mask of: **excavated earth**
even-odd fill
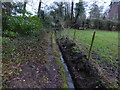
[[[57,41],[57,42],[61,51],[66,64],[67,64],[69,70],[71,74],[74,84],[75,88],[106,88],[105,84],[102,83],[98,74],[98,71],[96,69],[87,58],[86,55],[83,54],[80,50],[76,51],[75,51],[72,49],[76,46],[75,43],[72,42],[67,39],[68,38],[64,39],[63,38]]]

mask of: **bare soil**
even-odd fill
[[[85,54],[81,53],[83,52],[77,48],[76,52],[75,50],[72,49],[77,45],[71,41],[70,41],[66,38],[67,39],[63,38],[60,40],[58,40],[58,43],[60,48],[62,52],[63,57],[65,61],[72,76],[73,81],[75,86],[75,88],[106,88],[106,85],[102,83],[98,74],[98,71],[97,70],[91,62],[89,61],[88,60]]]

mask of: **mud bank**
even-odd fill
[[[80,49],[76,47],[75,43],[72,42],[67,39],[63,39],[63,38],[59,40],[57,40],[57,42],[61,51],[66,64],[67,64],[69,70],[72,77],[75,88],[106,88],[106,86],[101,82],[100,78],[96,69],[87,58],[86,55],[83,54]]]

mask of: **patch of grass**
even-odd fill
[[[78,48],[74,46],[74,47],[71,48],[72,52],[79,52]]]
[[[56,61],[57,66],[59,67],[60,71],[59,71],[61,75],[60,76],[61,79],[62,77],[63,83],[61,83],[60,88],[69,88],[68,85],[67,81],[66,74],[64,67],[61,60],[60,59],[60,55],[58,51],[56,41],[55,43],[54,33],[52,36],[52,44],[53,46],[52,47],[54,51],[54,56],[56,57],[54,57]]]
[[[55,59],[57,63],[58,67],[59,65],[60,71],[59,71],[61,75],[60,77],[63,79],[63,84],[62,82],[60,87],[63,88],[69,88],[68,85],[66,75],[66,73],[62,63],[59,57],[55,57]]]

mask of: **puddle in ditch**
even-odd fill
[[[58,41],[57,42],[62,53],[63,59],[64,57],[65,62],[67,65],[69,71],[71,75],[74,85],[75,88],[106,88],[104,84],[102,83],[101,83],[100,79],[97,74],[97,70],[93,67],[95,66],[92,66],[91,62],[88,61],[86,57],[86,55],[85,55],[81,52],[79,51],[81,50],[77,51],[73,48],[76,46],[75,43],[72,42],[67,39],[63,39],[63,38]]]
[[[59,49],[60,57],[60,58],[62,62],[66,73],[67,80],[69,87],[70,88],[75,88],[73,82],[72,78],[71,77],[70,73],[66,64],[64,60],[61,52],[58,45],[57,44],[58,51]]]

